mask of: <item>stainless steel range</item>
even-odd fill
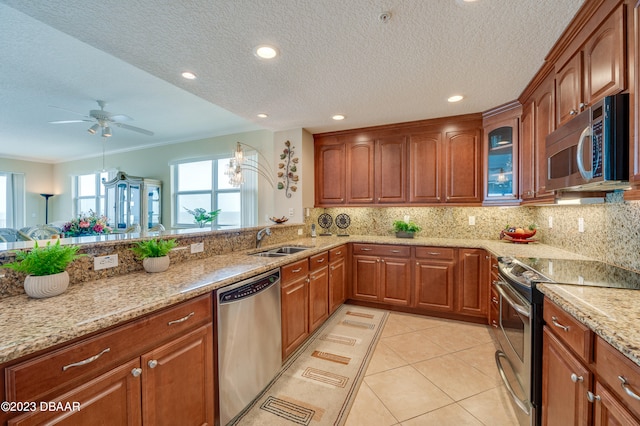
[[[499,279],[493,282],[493,287],[499,296],[499,307],[500,317],[496,336],[501,348],[495,354],[498,369],[516,407],[516,411],[520,425],[541,425],[542,384],[542,368],[543,294],[535,287],[539,283],[549,283],[633,289],[640,289],[640,274],[598,261],[536,258],[522,258],[500,257],[498,266]]]

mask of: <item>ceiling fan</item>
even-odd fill
[[[100,108],[99,110],[90,110],[88,116],[74,111],[68,110],[64,108],[53,106],[52,107],[65,110],[85,117],[82,119],[74,120],[52,121],[48,123],[55,124],[62,124],[88,122],[94,123],[87,131],[91,134],[96,134],[100,130],[103,137],[112,137],[111,126],[114,126],[133,131],[150,136],[154,136],[154,133],[148,130],[126,124],[122,121],[132,121],[133,119],[127,115],[119,114],[113,114],[104,110],[107,102],[100,100],[96,100]]]

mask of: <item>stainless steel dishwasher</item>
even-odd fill
[[[280,270],[276,269],[252,278],[218,290],[217,295],[218,365],[218,375],[221,425],[225,425],[230,421],[258,395],[274,377],[281,367],[282,362],[281,339],[281,313]]]

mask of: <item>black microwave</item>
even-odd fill
[[[628,188],[629,174],[629,94],[618,94],[605,97],[547,136],[546,141],[547,176],[546,190],[584,191],[603,191]]]

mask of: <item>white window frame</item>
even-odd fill
[[[81,200],[88,200],[95,199],[96,210],[93,212],[99,215],[105,215],[106,211],[105,201],[106,191],[101,192],[103,184],[101,176],[105,171],[97,171],[99,172],[86,173],[74,175],[72,177],[72,210],[74,213],[74,218],[81,214],[87,214],[87,212],[80,211],[80,204]],[[79,196],[79,176],[94,175],[95,185],[95,195],[91,196]],[[111,180],[116,174],[117,170],[106,171],[107,175],[106,180]]]
[[[257,216],[257,190],[253,190],[258,186],[253,182],[255,179],[245,178],[245,183],[238,188],[218,189],[218,172],[217,168],[219,160],[228,159],[232,157],[227,154],[195,158],[171,162],[170,164],[171,168],[172,216],[172,228],[196,228],[198,225],[194,223],[178,223],[179,211],[184,207],[177,204],[179,195],[204,194],[211,194],[211,202],[210,211],[214,211],[218,209],[217,202],[217,194],[228,193],[240,193],[240,226],[250,226],[254,223]],[[205,161],[212,161],[211,174],[211,190],[178,191],[179,183],[176,168],[181,165]]]

